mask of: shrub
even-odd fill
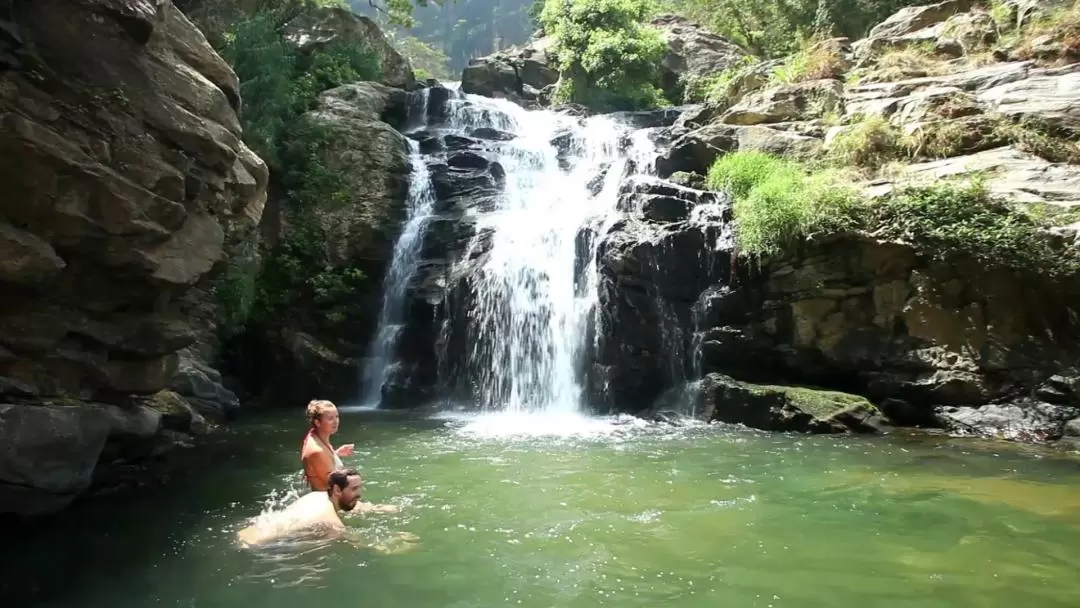
[[[902,133],[885,118],[876,115],[867,117],[840,130],[830,143],[829,150],[829,159],[842,166],[854,166],[872,169],[877,169],[889,162],[910,156],[910,149]]]
[[[811,175],[795,162],[761,152],[738,152],[720,158],[709,171],[708,182],[711,188],[728,191],[732,195],[736,240],[741,256],[756,257],[781,254],[794,244],[821,233],[852,228],[858,215],[860,197],[836,172],[826,171]]]
[[[965,182],[944,180],[929,186],[909,186],[884,199],[875,208],[875,221],[884,235],[919,245],[920,251],[935,260],[947,261],[955,257],[970,258],[989,268],[1029,271],[1051,276],[1076,273],[1077,267],[1076,254],[1063,250],[1035,219],[1014,209],[998,198],[991,195],[981,180],[976,179]]]
[[[653,8],[649,0],[547,0],[540,15],[540,22],[553,41],[551,52],[554,64],[561,73],[554,98],[556,102],[569,101],[584,104],[598,110],[636,109],[664,105],[664,98],[657,86],[659,65],[667,47],[656,30],[644,25]]]

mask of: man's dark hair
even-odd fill
[[[342,490],[346,488],[348,484],[348,478],[354,476],[360,477],[360,475],[355,469],[347,468],[333,470],[328,477],[328,486],[327,491],[328,495],[332,495],[332,491],[335,486]]]

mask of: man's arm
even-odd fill
[[[401,511],[398,506],[390,504],[376,504],[365,502],[359,502],[353,510],[362,513],[395,513]]]

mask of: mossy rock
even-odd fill
[[[794,386],[761,385],[742,382],[721,374],[711,374],[702,379],[700,397],[707,419],[747,426],[767,431],[792,431],[818,433],[842,433],[846,432],[875,433],[879,411],[867,398],[846,393]]]

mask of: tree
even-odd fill
[[[553,41],[552,51],[555,67],[561,72],[555,101],[570,101],[584,104],[599,110],[633,109],[660,105],[665,101],[657,85],[658,67],[667,48],[657,30],[645,25],[654,8],[649,0],[547,0],[540,16],[541,24]]]

